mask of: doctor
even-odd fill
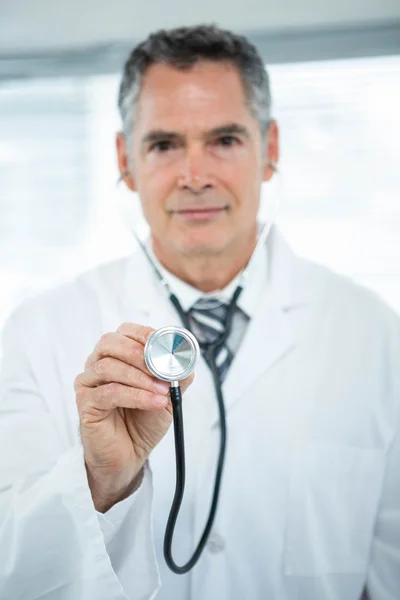
[[[258,246],[237,308],[232,335],[219,361],[227,412],[228,444],[218,512],[210,538],[197,566],[186,575],[175,575],[166,567],[162,553],[163,536],[175,485],[175,468],[168,386],[152,377],[145,367],[142,350],[149,335],[157,327],[182,324],[142,252],[99,268],[17,309],[4,330],[0,411],[0,600],[264,600],[358,600],[364,595],[372,600],[400,599],[400,331],[398,318],[374,295],[323,268],[295,257],[274,228],[265,245]],[[278,127],[271,118],[268,81],[261,58],[245,39],[212,26],[155,33],[133,51],[126,63],[119,96],[124,131],[117,138],[119,168],[126,186],[138,192],[152,234],[147,249],[184,308],[206,335],[225,319],[209,311],[207,300],[213,297],[228,303],[257,242],[257,219],[261,184],[271,179],[278,157]],[[188,484],[172,550],[178,564],[188,560],[202,532],[210,504],[220,434],[214,388],[208,366],[202,358],[195,376],[183,383]]]

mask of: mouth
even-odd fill
[[[185,208],[181,210],[176,210],[172,213],[177,216],[181,219],[185,221],[209,221],[214,220],[224,213],[228,210],[227,206],[220,207],[210,206],[204,206],[200,207]]]

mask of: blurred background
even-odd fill
[[[245,34],[258,46],[270,74],[273,98],[273,113],[280,123],[282,140],[279,183],[270,192],[280,196],[279,226],[297,252],[345,274],[374,289],[400,312],[400,0],[285,0],[240,0],[204,0],[197,4],[179,0],[159,1],[119,0],[101,4],[92,0],[62,2],[57,0],[0,0],[0,327],[13,307],[27,296],[96,265],[132,251],[134,244],[118,213],[114,136],[120,124],[115,104],[123,60],[134,45],[155,28],[213,22]]]

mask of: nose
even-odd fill
[[[182,189],[198,194],[210,188],[214,187],[214,179],[210,172],[207,158],[203,149],[198,147],[193,147],[186,150],[182,165],[178,179],[178,186]]]

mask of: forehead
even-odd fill
[[[214,126],[218,126],[222,122],[236,122],[246,124],[255,120],[249,108],[242,80],[238,70],[235,66],[227,63],[217,63],[202,61],[188,69],[180,70],[165,64],[154,65],[148,69],[143,79],[138,104],[136,127],[141,131],[156,128],[180,130],[190,128],[209,129]]]

